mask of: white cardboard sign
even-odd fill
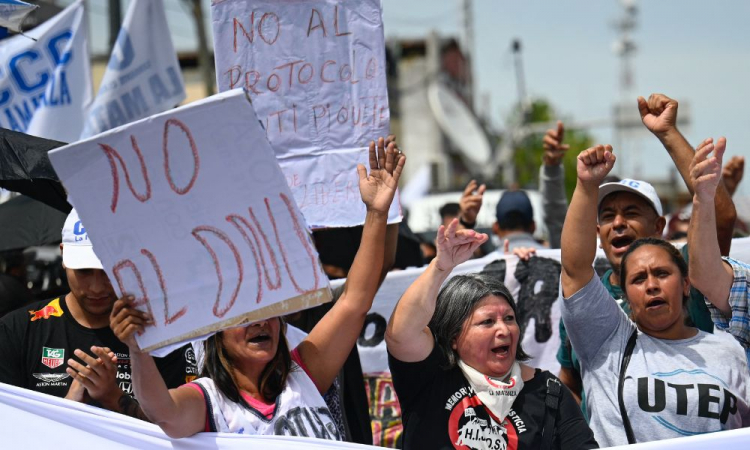
[[[305,225],[250,102],[242,90],[233,90],[102,134],[49,152],[51,161],[71,197],[116,291],[134,294],[140,306],[152,314],[157,324],[138,337],[139,346],[149,351],[251,321],[292,312],[330,300],[328,283]]]
[[[367,144],[378,137],[388,135],[389,115],[385,70],[385,50],[380,0],[314,0],[310,1],[244,0],[213,0],[212,14],[217,80],[220,91],[241,87],[247,89],[297,202],[310,225],[314,228],[362,225],[366,211],[356,191],[358,183],[355,168],[357,163],[368,164]],[[400,220],[400,208],[395,201],[390,216],[391,222]]]

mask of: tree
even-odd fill
[[[516,179],[522,188],[539,188],[539,168],[542,163],[544,131],[527,136],[515,147],[514,162],[516,169]],[[590,135],[584,130],[576,130],[566,127],[565,132],[564,143],[569,144],[570,148],[563,160],[565,175],[566,194],[570,200],[576,183],[576,157],[583,150],[592,146],[593,141]],[[525,115],[518,106],[511,116],[511,121],[518,124],[523,120],[525,124],[546,122],[552,123],[559,119],[566,125],[566,119],[557,115],[551,105],[546,100],[538,99],[532,102]]]

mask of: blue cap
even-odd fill
[[[506,190],[502,195],[496,207],[496,218],[498,222],[506,215],[514,211],[518,212],[529,222],[533,221],[533,208],[529,198],[525,191],[519,190],[512,191]]]

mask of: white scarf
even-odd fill
[[[518,394],[522,389],[524,385],[521,367],[519,363],[515,361],[509,372],[510,376],[507,384],[499,378],[490,377],[483,374],[459,360],[458,365],[469,383],[475,391],[481,402],[502,422],[508,414]]]

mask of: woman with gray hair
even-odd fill
[[[520,363],[529,358],[520,346],[521,331],[516,318],[516,305],[510,292],[503,283],[486,274],[456,275],[441,289],[454,267],[470,258],[476,248],[487,240],[487,235],[470,230],[457,230],[458,221],[454,220],[448,227],[440,226],[437,239],[437,256],[420,276],[406,291],[393,312],[386,333],[389,361],[395,389],[401,405],[404,428],[402,448],[459,449],[585,449],[598,447],[572,395],[552,374]]]

